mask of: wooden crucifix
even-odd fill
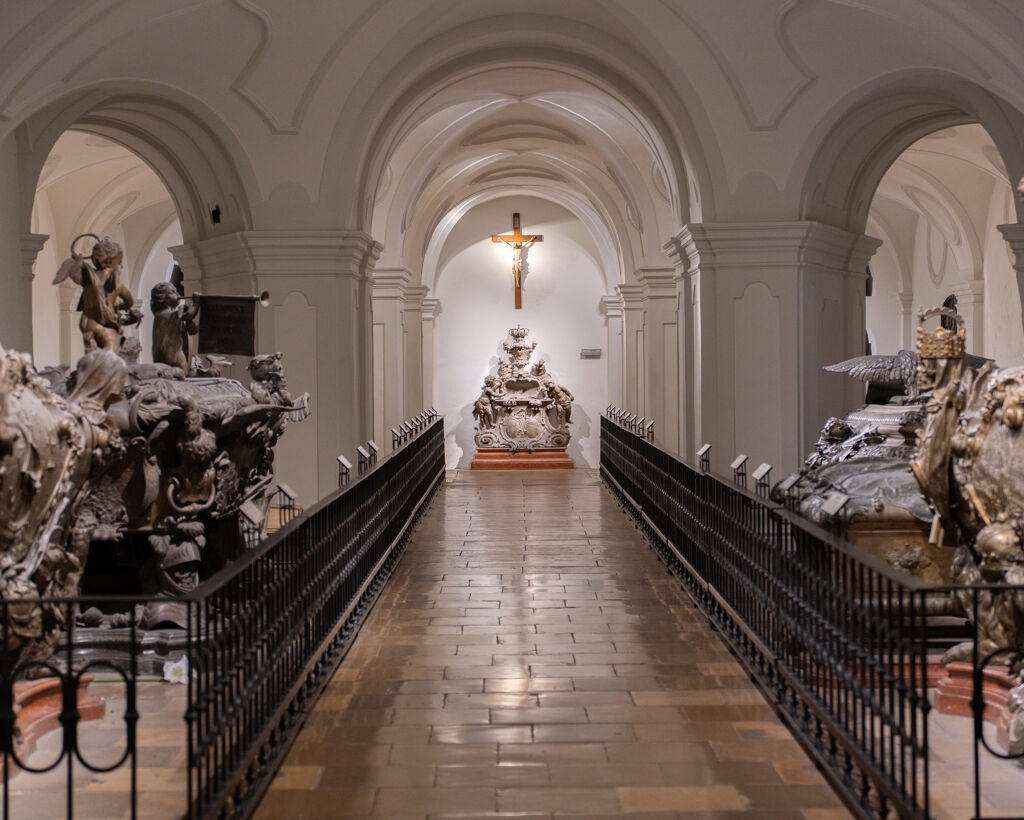
[[[537,242],[543,241],[543,235],[525,235],[521,233],[519,213],[513,213],[513,233],[504,235],[492,235],[491,240],[495,243],[502,242],[513,248],[513,270],[515,289],[515,309],[522,309],[522,292],[521,288],[523,264],[522,259],[522,250]]]

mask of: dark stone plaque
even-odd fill
[[[200,300],[198,354],[211,353],[225,355],[254,356],[256,351],[256,337],[255,314],[258,302],[253,296],[215,296],[202,294]]]

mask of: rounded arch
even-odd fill
[[[886,171],[905,150],[922,137],[949,127],[977,122],[986,130],[996,145],[1011,180],[1024,175],[1024,115],[980,85],[955,74],[937,70],[912,69],[881,76],[841,99],[811,132],[794,174],[800,176],[800,218],[827,223],[857,233],[864,232],[873,195]],[[1018,220],[1024,215],[1018,203]]]
[[[414,111],[447,87],[481,73],[505,67],[543,68],[592,83],[595,88],[630,109],[644,130],[652,152],[660,160],[677,225],[707,217],[712,208],[709,171],[705,152],[687,108],[677,94],[679,83],[670,84],[641,52],[603,31],[552,15],[538,18],[535,14],[527,27],[521,18],[488,18],[457,27],[409,52],[384,76],[366,76],[349,99],[332,134],[323,173],[321,202],[334,201],[341,207],[354,188],[357,193],[352,204],[351,223],[365,231],[370,230],[376,189],[388,172],[387,161]],[[368,117],[367,108],[375,99],[380,101]],[[695,93],[688,108],[700,107]],[[359,105],[359,115],[349,109]]]
[[[530,196],[550,201],[567,209],[582,222],[592,237],[600,255],[600,262],[603,270],[606,290],[610,293],[618,282],[617,271],[622,268],[621,245],[609,231],[602,216],[589,204],[556,186],[534,185],[527,192],[518,186],[506,184],[493,187],[487,190],[479,192],[452,206],[434,225],[425,247],[422,279],[422,283],[432,294],[436,287],[441,253],[447,239],[458,222],[469,210],[483,203],[514,195]]]
[[[70,129],[92,133],[125,146],[148,164],[167,187],[180,218],[184,241],[191,242],[252,227],[250,203],[258,200],[258,184],[240,143],[216,114],[197,99],[169,86],[145,82],[110,82],[80,89],[50,101],[25,118],[14,130],[22,160],[20,193],[24,230],[28,231],[36,185],[47,158],[60,135]],[[209,212],[219,206],[221,220],[214,224]]]

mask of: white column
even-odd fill
[[[607,338],[607,362],[609,403],[618,407],[622,407],[623,395],[623,301],[619,295],[605,295],[601,301],[601,308],[606,318]]]
[[[696,439],[697,426],[694,419],[695,403],[694,399],[695,387],[694,375],[696,362],[694,354],[695,344],[694,296],[697,286],[690,268],[696,269],[696,260],[692,262],[688,252],[692,252],[696,257],[696,249],[692,241],[682,244],[677,236],[664,245],[665,252],[673,262],[676,303],[676,325],[678,376],[678,433],[679,439],[678,452],[683,459],[692,460],[696,449],[701,444]]]
[[[436,403],[434,395],[434,344],[435,320],[441,312],[441,305],[440,300],[433,298],[423,298],[422,303],[422,320],[421,324],[422,336],[422,366],[423,388],[423,403],[425,407],[434,407]]]
[[[898,293],[897,298],[899,307],[901,348],[911,350],[916,349],[916,335],[917,319],[914,309],[914,295],[912,291]],[[873,353],[886,355],[895,353],[897,351],[888,351],[878,350]]]
[[[297,491],[304,506],[337,488],[337,455],[342,454],[355,461],[355,447],[371,438],[371,381],[370,296],[367,281],[382,247],[364,233],[353,231],[266,231],[240,232],[169,249],[185,273],[188,292],[197,289],[210,294],[258,294],[265,290],[271,294],[272,309],[258,312],[258,352],[283,351],[285,372],[292,394],[310,391],[313,416],[300,424],[290,425],[277,448],[278,477]],[[238,363],[232,375],[247,384],[244,363]]]
[[[43,247],[50,235],[31,233],[22,233],[20,239],[21,261],[20,273],[21,277],[21,285],[19,289],[22,294],[27,293],[27,306],[30,342],[23,350],[35,354],[34,343],[31,337],[32,333],[32,284],[34,277],[34,266],[39,252]],[[43,328],[42,332],[46,333],[59,332],[59,328]],[[44,276],[53,276],[48,271]]]
[[[716,290],[714,286],[715,250],[701,226],[687,226],[664,246],[675,267],[678,298],[678,331],[680,355],[681,411],[682,426],[680,455],[691,462],[694,458],[696,449],[706,443],[712,444],[714,457],[719,460],[722,454],[713,447],[718,441],[718,383],[714,358],[716,349]]]
[[[679,378],[677,321],[678,317],[675,272],[672,268],[647,268],[636,271],[636,278],[643,288],[644,332],[644,415],[655,420],[655,443],[671,453],[679,453]]]
[[[410,279],[410,272],[400,269],[374,270],[372,281],[373,351],[373,429],[375,441],[382,447],[391,440],[389,429],[402,423],[405,417],[404,389],[405,375],[404,361],[405,345],[403,326],[405,291]]]
[[[1021,301],[1022,319],[1024,325],[1024,224],[1018,223],[997,225],[998,230],[1002,233],[1012,252],[1014,261],[1013,266],[1016,276]]]
[[[629,285],[623,284],[616,287],[623,304],[622,332],[623,384],[621,409],[641,416],[645,416],[644,398],[646,394],[645,381],[644,320],[644,300],[643,285]]]
[[[674,239],[676,260],[688,259],[687,277],[694,293],[692,347],[694,383],[694,441],[713,444],[713,467],[722,471],[740,451],[748,455],[753,465],[765,461],[775,466],[777,476],[797,467],[828,416],[845,414],[862,399],[863,386],[855,381],[822,371],[822,366],[863,353],[866,263],[880,242],[812,221],[781,223],[701,224],[688,226]]]
[[[423,303],[428,290],[425,286],[407,286],[405,290],[404,315],[403,323],[404,331],[404,358],[405,380],[404,388],[405,408],[402,419],[409,418],[419,413],[429,405],[429,401],[425,398],[423,360]]]
[[[966,351],[978,355],[985,355],[984,346],[984,281],[979,278],[955,283],[950,290],[957,298],[957,311],[964,320],[966,336]]]
[[[68,280],[58,287],[59,309],[59,354],[61,363],[74,366],[84,353],[84,345],[80,325],[80,313],[77,309],[81,295],[81,289],[72,282]]]

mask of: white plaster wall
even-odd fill
[[[544,359],[550,372],[575,395],[568,452],[578,467],[598,467],[599,416],[608,401],[605,319],[598,309],[604,292],[596,247],[582,223],[567,210],[548,201],[529,197],[508,197],[483,204],[469,211],[452,231],[441,254],[434,296],[441,301],[441,313],[435,323],[434,405],[445,417],[447,467],[468,467],[475,452],[472,407],[486,375],[495,372],[509,328],[519,324],[530,329],[532,338],[539,343],[533,360]],[[490,242],[491,234],[511,232],[511,213],[520,212],[523,233],[542,233],[545,241],[528,249],[523,284],[523,309],[515,310],[510,248]],[[602,359],[580,359],[580,348],[602,348]]]
[[[865,316],[868,335],[872,343],[872,353],[885,355],[893,354],[902,348],[900,307],[898,298],[899,286],[899,272],[894,252],[887,244],[883,244],[872,259],[870,265],[873,283],[872,295],[865,298]]]

